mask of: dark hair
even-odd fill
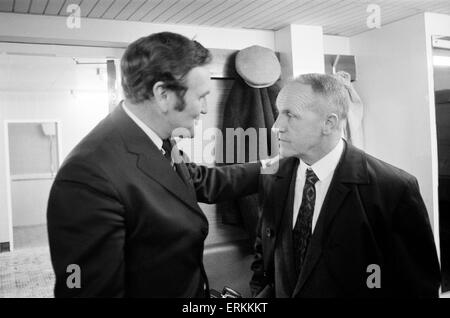
[[[122,84],[125,96],[134,103],[138,103],[153,97],[153,87],[156,82],[160,81],[164,82],[165,88],[175,91],[179,96],[183,96],[187,88],[183,84],[184,77],[192,68],[208,64],[212,58],[211,53],[198,42],[187,38],[179,34],[168,32],[160,32],[139,39],[130,44],[126,50],[121,60]]]

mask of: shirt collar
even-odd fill
[[[324,180],[333,173],[336,168],[341,156],[344,149],[344,143],[342,139],[340,139],[336,146],[326,155],[319,160],[317,162],[310,166],[305,163],[300,158],[300,164],[299,168],[303,177],[305,175],[306,169],[311,168],[317,176],[319,180]]]
[[[144,132],[151,140],[157,147],[159,150],[164,152],[163,148],[162,150],[163,141],[156,133],[135,115],[126,107],[125,101],[122,102],[122,107],[126,114],[135,122],[137,126],[143,130]]]

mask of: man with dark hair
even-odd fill
[[[142,38],[129,45],[121,61],[125,100],[81,141],[69,155],[58,172],[51,190],[47,214],[51,257],[56,277],[55,297],[208,297],[208,284],[202,261],[204,242],[208,232],[208,222],[196,201],[211,203],[246,195],[257,191],[260,163],[255,163],[216,168],[208,168],[185,162],[185,158],[170,138],[175,130],[184,130],[193,137],[195,121],[207,111],[206,98],[210,91],[210,76],[206,65],[211,59],[210,52],[198,43],[178,34],[164,32]],[[79,268],[79,283],[74,282],[77,273],[70,270]]]
[[[260,187],[263,209],[259,233],[256,245],[257,257],[252,266],[254,274],[251,284],[254,295],[284,297],[437,297],[440,279],[439,264],[428,214],[420,194],[416,178],[404,171],[371,156],[345,142],[341,137],[348,110],[349,96],[344,82],[331,75],[317,74],[305,74],[288,83],[280,92],[277,98],[279,115],[273,127],[278,130],[280,145],[280,155],[285,158],[280,161],[277,173],[261,175]]]

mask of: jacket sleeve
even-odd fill
[[[261,233],[261,218],[258,223],[256,240],[254,246],[254,259],[251,265],[251,270],[253,271],[253,275],[250,281],[250,289],[252,297],[256,297],[264,288],[268,283],[267,277],[265,276],[263,254],[262,248]]]
[[[47,216],[49,240],[52,263],[56,277],[55,290],[55,297],[119,297],[124,296],[124,244],[125,240],[124,209],[117,194],[101,169],[95,168],[85,162],[63,166],[52,187],[48,203]],[[79,265],[79,276],[73,269],[67,270],[70,264]],[[76,284],[78,277],[81,284]]]
[[[210,168],[192,163],[188,163],[187,166],[194,185],[198,201],[205,203],[214,203],[221,202],[252,194],[258,192],[258,178],[260,174],[261,163],[250,163]]]
[[[411,297],[438,297],[438,291],[440,283],[440,271],[435,244],[426,208],[419,191],[419,187],[416,179],[412,178],[409,182],[394,216],[394,245],[396,258],[395,267],[395,272],[397,284],[396,289],[400,296]]]
[[[264,208],[263,210],[265,196],[264,191],[263,183],[262,181],[263,177],[261,174],[260,179],[260,185],[258,193],[258,202],[260,202],[260,211],[261,211],[257,225],[256,236],[254,247],[254,257],[253,261],[251,265],[251,270],[253,271],[253,275],[249,283],[252,297],[257,297],[266,298],[271,296],[270,293],[265,292],[271,283],[264,267],[263,245],[262,240],[262,226],[264,215]]]

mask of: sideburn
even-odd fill
[[[177,100],[176,104],[174,108],[174,109],[180,112],[184,110],[186,106],[186,103],[183,95],[182,97],[181,94],[177,93],[176,92]]]

